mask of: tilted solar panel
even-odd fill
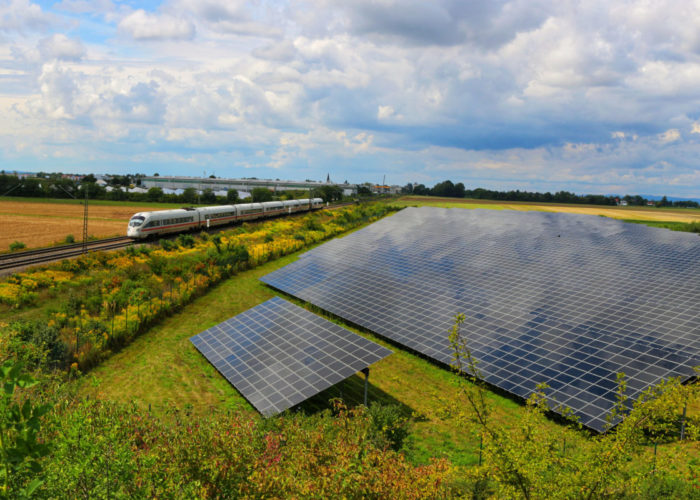
[[[594,216],[555,213],[425,208],[409,208],[343,238],[335,239],[302,255],[299,260],[262,278],[268,284],[447,365],[453,359],[447,338],[455,313],[467,314],[464,331],[486,381],[521,397],[527,397],[539,382],[548,382],[550,400],[570,407],[585,426],[604,431],[607,414],[615,402],[616,374],[624,371],[628,380],[628,395],[634,398],[645,388],[673,375],[688,379],[700,361],[700,239],[697,235],[660,229]]]
[[[285,300],[275,297],[191,338],[192,343],[237,390],[263,415],[270,416],[283,411],[330,387],[389,355],[392,351],[351,332]]]

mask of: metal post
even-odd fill
[[[365,376],[364,385],[364,405],[368,407],[368,384],[369,372],[369,368],[367,367],[362,370],[362,374],[363,372]]]
[[[87,253],[88,226],[88,192],[87,183],[83,183],[85,190],[84,210],[83,231],[83,244],[82,249],[83,253]]]

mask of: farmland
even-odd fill
[[[72,235],[79,241],[83,230],[83,206],[80,200],[52,200],[1,198],[0,203],[0,225],[4,229],[0,235],[0,251],[6,251],[12,242],[19,241],[32,248],[50,245],[65,241],[66,235]],[[687,222],[700,221],[700,209],[682,209],[635,207],[581,206],[573,205],[538,204],[525,202],[494,202],[486,200],[470,200],[445,198],[403,197],[396,202],[400,206],[419,204],[425,206],[522,210],[533,210],[601,215],[613,218],[647,221]],[[92,237],[100,238],[123,235],[129,219],[135,212],[179,208],[180,205],[125,202],[92,201],[89,206],[88,234]]]
[[[687,223],[700,221],[700,209],[684,208],[669,208],[620,206],[616,207],[589,205],[573,205],[549,203],[545,204],[529,202],[509,202],[469,199],[406,196],[398,200],[397,204],[405,206],[414,205],[448,208],[480,208],[498,210],[517,210],[526,211],[530,210],[593,215],[599,215],[617,219],[630,219],[644,221],[662,221]]]
[[[21,241],[29,248],[41,247],[64,241],[67,235],[73,235],[78,242],[82,238],[84,209],[82,202],[74,200],[56,200],[42,201],[30,199],[20,201],[10,198],[2,198],[0,202],[0,226],[4,229],[0,234],[0,251],[6,251],[11,242]],[[128,220],[135,212],[169,208],[179,208],[179,206],[156,204],[144,204],[109,202],[90,202],[89,207],[88,230],[89,236],[100,238],[125,235]]]
[[[19,278],[17,286],[27,283],[28,303],[0,307],[0,324],[6,326],[18,317],[30,320],[46,317],[70,343],[80,333],[81,349],[73,353],[68,344],[72,381],[62,384],[61,394],[68,393],[66,407],[92,401],[74,412],[66,410],[53,418],[63,426],[76,425],[75,421],[91,422],[88,434],[77,432],[81,453],[92,445],[95,458],[116,453],[117,443],[98,439],[99,421],[119,429],[126,415],[152,419],[155,435],[175,420],[185,434],[206,421],[219,428],[227,421],[234,429],[257,424],[271,437],[273,427],[298,417],[283,417],[265,425],[249,405],[190,344],[188,338],[275,295],[274,291],[257,280],[262,276],[297,259],[302,249],[343,231],[337,225],[353,219],[349,216],[320,219],[308,216],[295,226],[280,220],[241,226],[217,243],[207,239],[183,242],[179,248],[163,248],[91,258],[58,272],[43,285],[41,272]],[[448,484],[459,490],[461,477],[478,470],[480,444],[476,426],[465,414],[466,402],[457,377],[445,369],[391,345],[395,353],[372,367],[370,400],[396,406],[410,421],[410,435],[400,449],[411,466],[425,466],[435,458],[446,459],[452,468]],[[689,482],[697,479],[698,454],[697,441],[662,440],[657,449],[660,464],[657,477]],[[323,418],[331,397],[342,397],[351,405],[361,401],[361,379],[357,375],[302,404],[299,409],[311,418]],[[584,431],[567,428],[551,419],[536,419],[543,432],[557,438],[571,458],[595,449],[597,441]],[[528,409],[518,401],[491,392],[488,396],[495,421],[504,428],[516,428],[529,419]],[[60,446],[47,467],[54,489],[73,480],[68,472],[62,473],[63,460],[78,462],[89,454],[72,457],[77,447],[67,448],[68,455],[62,455]],[[405,199],[398,204],[443,204],[468,208],[533,209],[529,204],[456,203],[450,200]],[[654,451],[649,444],[639,450],[623,474],[643,480],[647,477]],[[124,311],[108,312],[99,305],[125,301],[130,322],[143,321],[143,327],[126,328]],[[120,421],[110,421],[90,404],[118,405],[112,411]],[[242,246],[249,252],[245,266],[225,256],[228,247],[239,256]],[[136,455],[149,448],[138,443],[119,460],[147,460]],[[93,491],[128,491],[126,483],[118,481]],[[435,480],[446,478],[438,465],[423,471]],[[17,343],[9,345],[3,333],[1,348],[20,351]],[[280,426],[290,448],[294,431]],[[383,340],[349,327],[357,333],[387,346]],[[119,297],[120,287],[128,287],[132,296]],[[697,403],[690,407],[690,419],[697,419]],[[640,218],[641,214],[624,212],[624,218]],[[109,330],[109,318],[116,318],[116,329]],[[176,483],[161,491],[181,491]],[[81,482],[91,478],[89,471],[82,471]],[[76,493],[82,485],[76,480],[76,486],[65,486]],[[384,462],[391,465],[394,455],[387,455]],[[125,335],[120,342],[110,340],[117,335]],[[200,467],[209,467],[207,454]],[[169,471],[178,477],[186,470]],[[298,477],[299,471],[285,473]],[[128,206],[129,215],[137,209]],[[555,210],[559,207],[535,206]],[[98,294],[101,300],[89,300]]]

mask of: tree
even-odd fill
[[[184,203],[192,204],[195,203],[197,196],[197,192],[195,188],[190,187],[185,189],[182,194],[182,198]]]
[[[459,376],[458,382],[467,404],[457,401],[452,403],[462,422],[469,421],[475,423],[483,448],[483,465],[468,472],[480,491],[488,490],[494,498],[571,498],[654,497],[653,490],[662,476],[660,472],[655,477],[656,467],[646,469],[646,475],[638,469],[644,449],[642,445],[649,442],[649,436],[662,436],[668,441],[678,420],[678,410],[697,401],[700,394],[699,384],[682,385],[678,379],[669,380],[649,389],[632,405],[627,401],[625,375],[618,374],[617,402],[608,418],[608,432],[592,439],[589,445],[566,452],[564,444],[568,435],[581,427],[568,409],[557,408],[571,423],[567,426],[545,426],[545,414],[551,409],[545,393],[547,384],[538,384],[528,400],[524,417],[515,426],[505,426],[491,418],[491,409],[488,402],[486,385],[461,329],[466,320],[464,314],[458,314],[449,334],[449,340],[453,353],[452,367]],[[664,472],[673,473],[672,465]],[[645,493],[645,487],[653,493]]]
[[[421,184],[418,184],[413,186],[413,194],[418,195],[429,195],[430,191],[425,185]]]
[[[266,188],[262,187],[258,187],[251,190],[252,202],[262,202],[271,201],[273,196],[272,191]]]
[[[343,190],[338,186],[332,185],[328,186],[328,185],[315,189],[313,195],[315,197],[320,197],[326,202],[330,202],[342,199],[343,194]]]
[[[227,192],[226,197],[226,201],[231,204],[235,204],[239,202],[239,198],[238,191],[234,189],[229,189]]]
[[[465,187],[463,183],[460,182],[454,185],[454,195],[455,197],[464,198],[465,196]]]
[[[455,187],[451,180],[447,180],[443,182],[436,184],[431,191],[432,196],[451,197],[455,197]]]
[[[216,196],[212,190],[213,189],[207,188],[202,192],[201,199],[202,203],[215,203],[216,201]]]
[[[148,200],[152,202],[156,202],[161,201],[164,194],[163,189],[159,187],[153,187],[148,190],[147,194]]]

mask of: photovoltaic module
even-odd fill
[[[238,391],[263,415],[270,416],[283,411],[330,387],[389,355],[392,351],[280,298],[275,297],[191,338],[191,342]]]
[[[425,208],[408,208],[347,236],[333,240],[302,255],[299,260],[263,277],[261,281],[447,365],[452,358],[447,335],[457,313],[466,314],[463,332],[487,382],[525,399],[541,381],[548,384],[549,401],[570,407],[584,425],[599,431],[606,429],[606,417],[615,402],[616,374],[624,371],[628,382],[628,395],[634,400],[642,390],[668,377],[690,378],[700,361],[700,238],[697,234],[676,232],[596,216],[538,212]]]

